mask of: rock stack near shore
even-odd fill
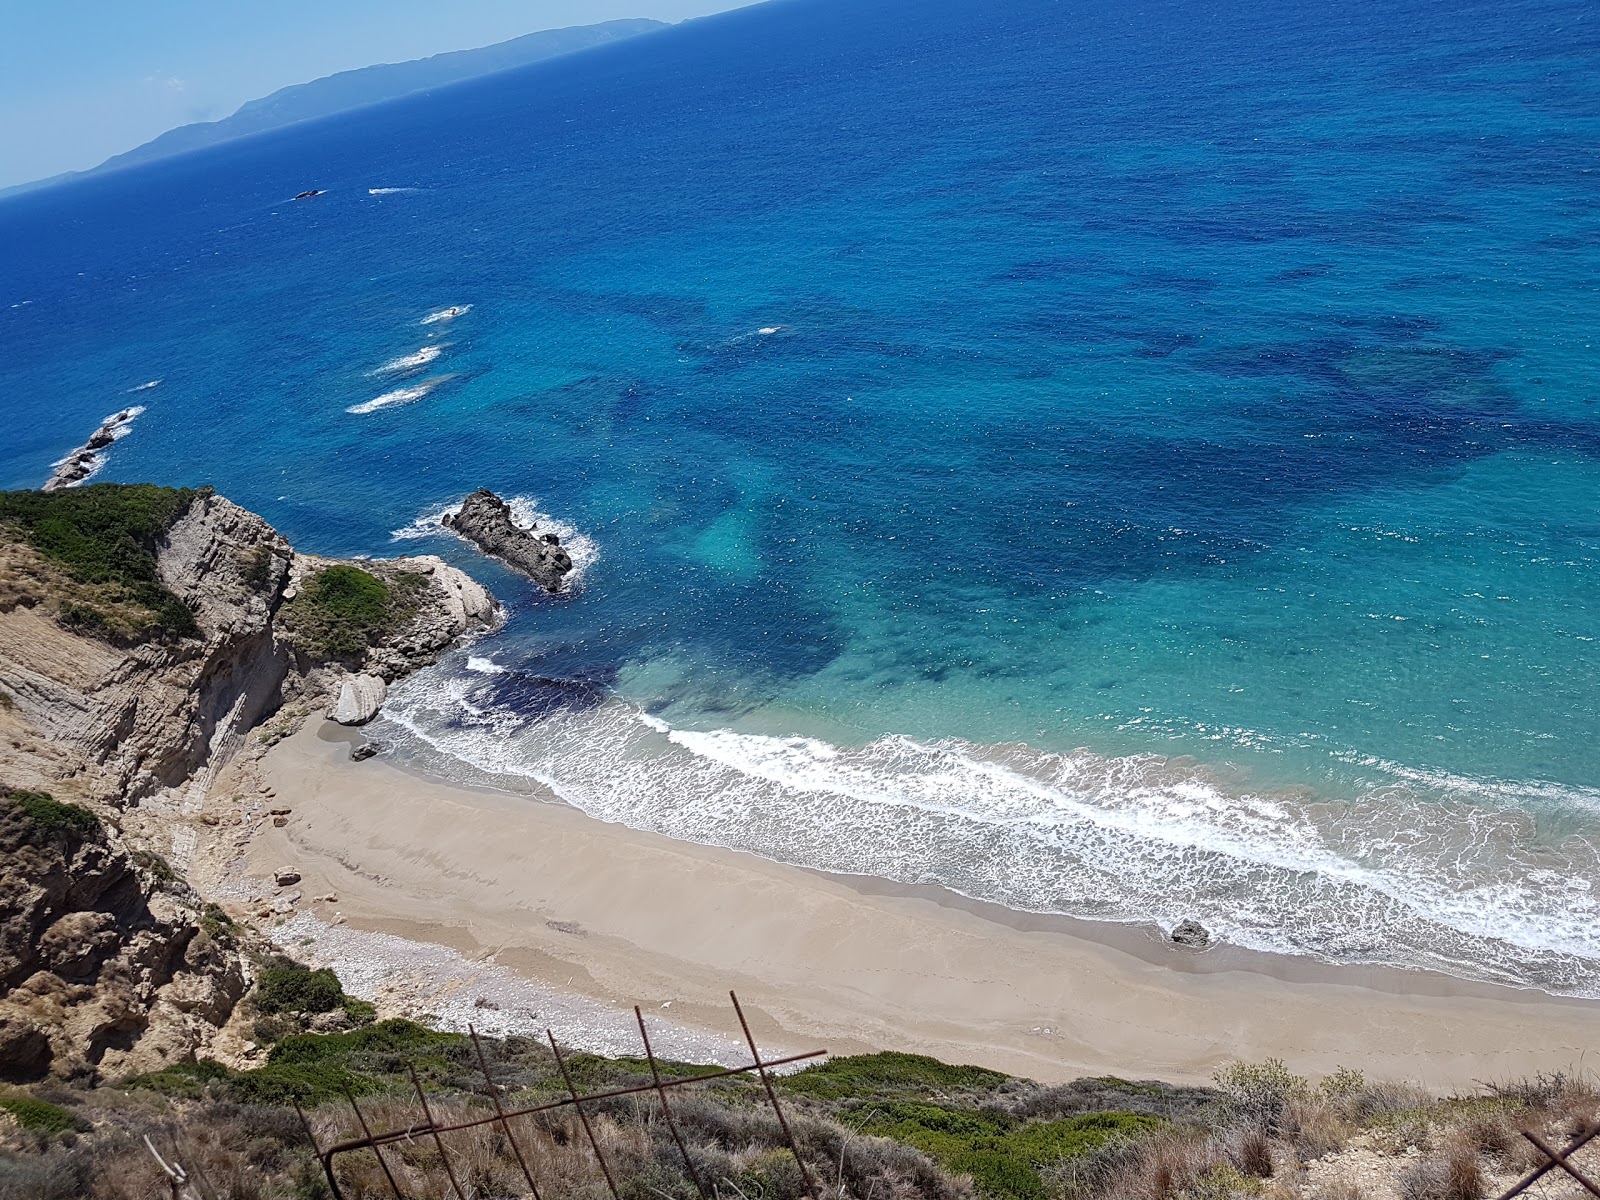
[[[58,463],[50,478],[44,484],[42,490],[49,491],[80,485],[95,474],[103,462],[101,452],[125,434],[134,419],[144,410],[140,407],[135,406],[121,410],[106,418],[90,437],[83,446],[73,451]]]
[[[444,516],[444,524],[491,556],[532,579],[550,593],[558,592],[574,564],[555,533],[539,531],[536,525],[525,528],[514,521],[510,505],[487,489],[480,489],[467,497],[458,512]]]

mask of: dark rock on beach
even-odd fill
[[[524,528],[515,522],[508,504],[488,489],[480,489],[467,497],[458,513],[442,518],[446,526],[473,543],[486,553],[527,576],[552,594],[560,591],[565,577],[572,568],[572,561],[554,533],[540,532],[536,527]]]
[[[350,755],[351,760],[357,762],[365,761],[382,753],[384,748],[381,744],[368,742],[356,747],[352,748]]]
[[[1208,930],[1198,922],[1192,919],[1186,919],[1177,925],[1168,937],[1175,944],[1196,949],[1204,948],[1210,944],[1211,936]]]

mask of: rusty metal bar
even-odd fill
[[[446,1148],[432,1114],[423,1089],[414,1067],[408,1064],[408,1070],[416,1091],[427,1122],[428,1128],[440,1153],[446,1173],[459,1200],[467,1200],[451,1164]]]
[[[412,1138],[418,1134],[456,1132],[499,1122],[497,1115],[435,1127],[429,1125],[413,1126],[405,1130],[377,1134],[370,1139],[356,1139],[333,1146],[324,1154],[337,1154],[364,1149],[372,1144],[385,1145]],[[725,1069],[685,1078],[664,1080],[662,1086],[672,1089],[748,1073],[756,1068],[752,1066]],[[599,1093],[586,1094],[578,1099],[584,1102],[594,1102],[654,1091],[654,1084],[643,1084]],[[572,1097],[505,1113],[508,1119],[535,1115],[573,1105]],[[820,1050],[768,1061],[764,1065],[770,1068],[822,1057],[828,1052]]]
[[[1539,1136],[1525,1129],[1522,1135],[1549,1158],[1553,1164],[1569,1174],[1589,1192],[1600,1200],[1600,1188],[1567,1161],[1568,1150],[1558,1151],[1547,1145]]]
[[[762,1062],[748,1024],[735,992],[730,990],[729,994],[751,1052],[753,1064],[764,1086],[770,1103],[804,1180],[807,1192],[814,1196],[818,1195],[817,1189],[782,1110],[766,1069],[767,1065]]]
[[[581,1102],[565,1062],[554,1037],[553,1032],[547,1029],[547,1036],[559,1069],[571,1095],[572,1101],[614,1200],[620,1200],[617,1188]]]
[[[640,1007],[636,1005],[634,1009],[654,1085],[670,1132],[682,1158],[687,1171],[704,1200],[715,1200],[701,1179],[687,1150],[672,1114],[666,1089],[663,1085]]]
[[[1553,1157],[1552,1160],[1537,1168],[1504,1193],[1498,1200],[1511,1200],[1561,1164]],[[1560,1158],[1565,1159],[1600,1135],[1600,1123],[1596,1123],[1576,1138],[1561,1151]]]
[[[371,1148],[388,1183],[395,1200],[405,1200],[379,1147],[375,1143]],[[346,1091],[345,1096],[365,1137],[371,1139],[371,1130],[352,1093]]]
[[[539,1190],[532,1174],[503,1111],[498,1094],[498,1088],[493,1079],[479,1038],[474,1027],[469,1024],[469,1035],[473,1043],[489,1092],[490,1098],[503,1131],[510,1144],[517,1162],[529,1186],[534,1200],[541,1200]]]

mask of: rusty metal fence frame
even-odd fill
[[[1542,1138],[1530,1130],[1522,1129],[1521,1134],[1548,1160],[1530,1172],[1500,1196],[1497,1200],[1512,1200],[1553,1170],[1559,1169],[1567,1173],[1592,1195],[1600,1200],[1600,1186],[1571,1163],[1570,1156],[1600,1135],[1600,1121],[1580,1131],[1568,1145],[1558,1150],[1552,1147]]]
[[[353,1094],[345,1097],[363,1136],[322,1147],[298,1102],[294,1104],[335,1200],[347,1200],[338,1180],[334,1161],[341,1156],[369,1151],[375,1156],[394,1200],[408,1200],[383,1153],[383,1147],[424,1137],[431,1138],[441,1157],[446,1175],[457,1200],[468,1200],[442,1135],[497,1124],[506,1138],[533,1200],[542,1200],[533,1163],[524,1153],[510,1122],[568,1108],[574,1111],[613,1199],[620,1200],[617,1185],[583,1105],[625,1096],[654,1093],[660,1101],[662,1114],[690,1178],[704,1200],[718,1200],[697,1171],[674,1118],[668,1096],[670,1091],[723,1078],[755,1074],[762,1082],[766,1097],[804,1181],[807,1195],[818,1197],[815,1181],[784,1114],[769,1074],[771,1069],[824,1057],[828,1051],[823,1050],[763,1060],[735,992],[728,993],[752,1058],[750,1064],[674,1079],[662,1078],[640,1007],[633,1008],[651,1077],[650,1083],[580,1095],[552,1030],[545,1031],[568,1096],[531,1107],[505,1111],[477,1031],[469,1025],[469,1033],[494,1111],[491,1116],[443,1124],[437,1122],[414,1067],[409,1071],[423,1119],[402,1129],[374,1133]]]

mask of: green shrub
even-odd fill
[[[1005,1113],[950,1108],[922,1102],[893,1101],[871,1104],[859,1110],[861,1133],[891,1138],[919,1149],[953,1172],[970,1174],[980,1193],[1001,1199],[1038,1200],[1046,1191],[1039,1170],[1093,1152],[1114,1139],[1135,1137],[1158,1127],[1162,1122],[1150,1117],[1121,1112],[1097,1113],[1049,1122],[1023,1122]]]
[[[345,996],[342,1002],[343,1009],[348,1019],[357,1026],[370,1025],[376,1018],[376,1007],[369,1002],[351,997]]]
[[[80,805],[57,801],[47,793],[4,789],[0,787],[0,796],[11,803],[39,831],[51,833],[63,832],[76,834],[82,837],[92,837],[100,831],[101,823],[97,815]]]
[[[35,1133],[50,1136],[71,1132],[80,1132],[89,1128],[89,1124],[71,1110],[40,1100],[24,1096],[0,1098],[0,1110],[9,1113],[22,1129]]]
[[[248,557],[241,570],[242,578],[251,589],[258,592],[265,591],[272,577],[273,551],[269,546],[262,545],[255,548]]]
[[[384,1089],[384,1077],[404,1077],[411,1067],[428,1076],[445,1071],[451,1060],[471,1054],[468,1041],[460,1035],[439,1033],[405,1020],[388,1020],[349,1032],[334,1034],[295,1034],[284,1037],[272,1049],[265,1067],[233,1075],[230,1087],[236,1099],[246,1103],[285,1103],[293,1098],[306,1105],[342,1098],[346,1093],[359,1096]]]
[[[375,641],[405,623],[415,612],[418,593],[427,585],[424,577],[414,574],[401,576],[391,585],[367,572],[348,565],[334,565],[315,574],[303,583],[299,594],[282,610],[285,619],[303,650],[317,657],[360,660]]]
[[[164,1095],[191,1098],[201,1095],[208,1085],[227,1081],[232,1073],[222,1064],[210,1059],[200,1059],[192,1062],[174,1064],[161,1070],[132,1077],[123,1082],[124,1087],[154,1091]]]
[[[147,484],[123,485],[99,484],[53,492],[27,491],[0,492],[0,526],[8,527],[47,559],[62,565],[74,582],[97,587],[93,599],[81,596],[64,603],[59,611],[63,622],[93,635],[128,641],[189,637],[199,632],[192,612],[160,582],[155,560],[165,533],[201,493],[191,489],[170,489]]]
[[[339,1008],[346,999],[337,975],[330,969],[312,969],[284,958],[274,958],[260,973],[255,1001],[256,1007],[264,1013],[320,1013]]]
[[[160,883],[169,883],[178,879],[178,875],[163,856],[148,850],[140,849],[132,852],[130,857],[134,864]]]
[[[835,1100],[878,1096],[924,1096],[963,1090],[992,1089],[1007,1081],[1009,1077],[1001,1073],[977,1067],[949,1065],[929,1057],[895,1052],[885,1052],[871,1055],[838,1057],[781,1079],[780,1084],[787,1091],[823,1100]]]

